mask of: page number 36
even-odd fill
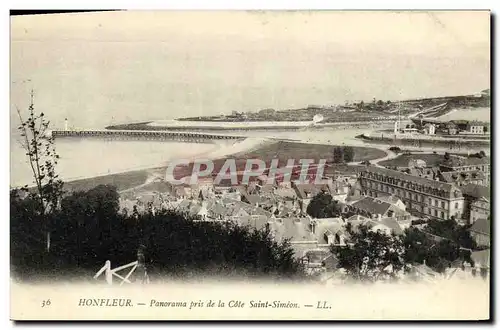
[[[41,306],[42,307],[46,307],[51,305],[51,303],[50,299],[46,300],[43,300]]]

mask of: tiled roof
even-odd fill
[[[248,226],[257,230],[264,229],[269,220],[268,219],[267,217],[263,216],[243,216],[235,219],[236,222],[241,226]]]
[[[225,216],[227,211],[227,208],[223,205],[219,203],[214,203],[208,208],[208,212],[213,215],[216,216]]]
[[[483,172],[479,171],[461,172],[456,171],[452,171],[450,172],[442,172],[441,175],[444,181],[449,182],[447,183],[460,182],[466,182],[472,180],[484,180],[485,176]]]
[[[346,220],[346,222],[361,221],[366,221],[370,220],[370,219],[361,215],[355,214],[357,215],[354,215],[350,217]]]
[[[307,194],[311,194],[311,196],[315,195],[322,191],[328,191],[328,186],[326,185],[303,184],[294,184],[294,187],[299,198],[303,199],[312,198],[307,196],[309,195]]]
[[[484,218],[479,218],[479,219],[475,221],[473,225],[469,228],[469,232],[470,231],[490,236],[490,222],[488,219]]]
[[[175,187],[174,190],[175,195],[180,196],[186,196],[187,194],[186,189],[185,191],[185,187],[181,186],[177,187]]]
[[[386,217],[387,218],[382,218],[381,223],[388,227],[397,235],[402,235],[403,233],[403,231],[400,226],[398,222],[394,218]]]
[[[432,180],[436,172],[435,171],[433,168],[413,168],[409,169],[410,173],[408,174],[415,176],[417,176],[429,179],[430,180]]]
[[[179,208],[177,209],[181,209],[186,211],[190,208],[192,201],[186,199],[184,200],[183,200],[179,203],[177,207]]]
[[[334,235],[340,232],[344,232],[344,228],[343,225],[336,221],[318,221],[316,225],[315,232],[315,234],[314,234],[317,238],[319,244],[326,244],[328,243],[325,238],[325,234],[327,235],[331,234]]]
[[[373,173],[390,177],[419,184],[446,191],[447,193],[451,193],[453,186],[452,184],[437,181],[421,177],[415,176],[410,175],[399,171],[375,166],[368,166],[363,172]]]
[[[367,212],[372,215],[380,214],[381,215],[385,214],[391,206],[391,204],[383,201],[372,198],[373,197],[366,197],[352,204],[353,207],[355,207],[360,210]]]
[[[490,189],[489,187],[470,183],[460,188],[462,191],[463,195],[466,195],[479,199],[482,197],[484,197],[490,200]]]
[[[317,240],[310,230],[309,225],[309,219],[305,218],[284,218],[279,221],[277,220],[270,222],[271,229],[274,234],[277,241],[280,241],[287,238],[292,242],[309,241],[315,241]]]
[[[286,199],[293,199],[297,196],[295,190],[291,188],[277,188],[275,192],[276,195]]]
[[[382,195],[376,198],[378,200],[392,204],[396,204],[398,202],[402,200],[397,197],[397,196],[390,194],[385,194],[387,195]]]

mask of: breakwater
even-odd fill
[[[220,140],[242,140],[246,138],[245,136],[226,134],[214,134],[210,133],[188,132],[150,131],[144,130],[55,130],[49,133],[55,138],[71,137],[82,138],[100,138],[126,140],[166,140],[180,142],[213,143],[213,141]]]

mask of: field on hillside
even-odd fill
[[[297,160],[302,159],[316,159],[314,160],[325,159],[328,161],[333,159],[333,151],[336,146],[335,145],[311,144],[296,142],[280,141],[280,142],[264,146],[261,148],[248,152],[237,153],[233,155],[235,158],[252,159],[261,159],[265,161],[275,158],[285,162],[289,159],[293,159]],[[371,160],[381,158],[387,156],[385,151],[375,148],[353,146],[354,153],[354,157],[353,161],[358,162],[366,160]]]

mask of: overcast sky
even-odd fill
[[[490,12],[335,12],[327,11],[305,12],[208,12],[134,11],[12,17],[11,31],[12,49],[11,72],[14,83],[28,78],[33,80],[43,105],[48,107],[67,106],[84,111],[96,109],[113,118],[118,108],[129,116],[140,107],[148,109],[149,117],[157,118],[166,105],[180,109],[187,114],[198,114],[256,109],[266,107],[284,108],[376,98],[389,99],[468,94],[488,88],[490,83]],[[13,88],[13,98],[19,100],[25,90]]]

